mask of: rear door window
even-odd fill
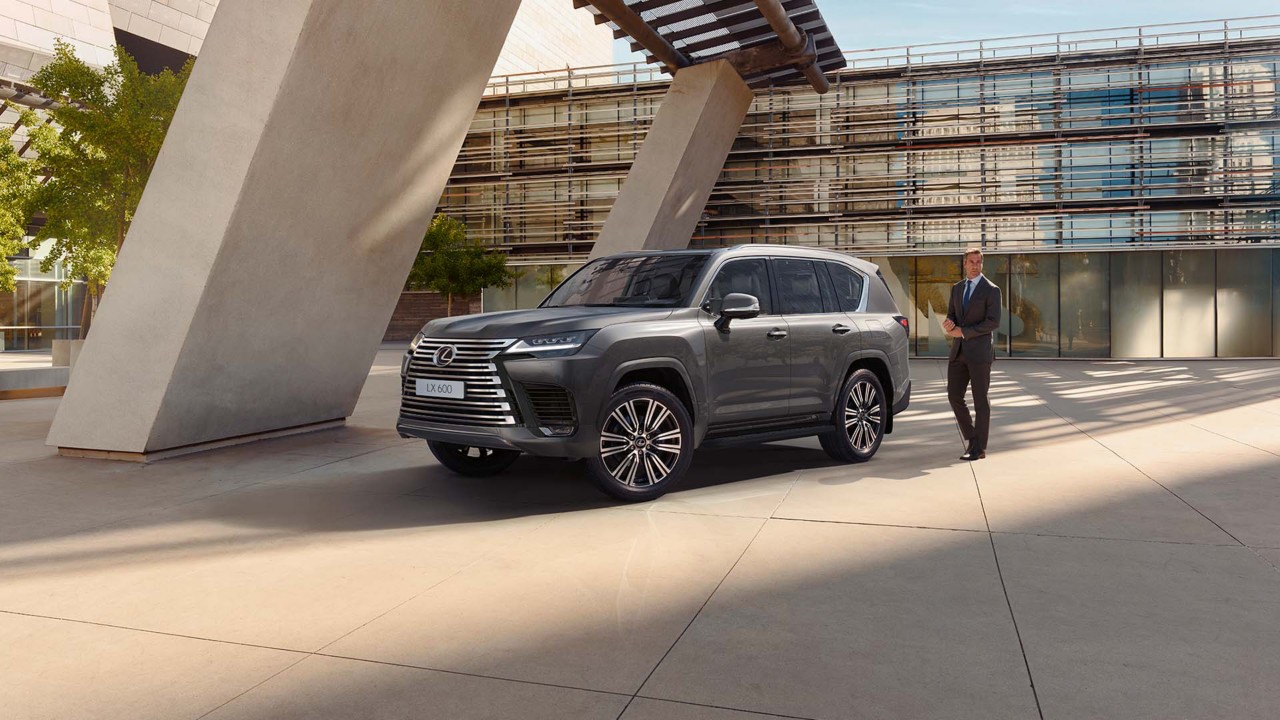
[[[823,313],[822,292],[815,266],[813,261],[807,260],[777,258],[773,260],[777,285],[780,314],[791,315]]]

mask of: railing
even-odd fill
[[[1053,57],[1121,49],[1156,48],[1200,43],[1241,41],[1280,37],[1280,15],[1261,15],[1217,20],[1121,27],[1061,33],[1012,36],[969,41],[933,43],[846,51],[845,56],[850,72],[967,62],[983,62],[1025,57]],[[670,79],[659,67],[643,63],[627,63],[493,76],[485,95],[519,94],[659,82]]]
[[[1137,48],[1158,48],[1176,45],[1272,38],[1280,34],[1280,15],[1264,15],[1228,19],[1122,27],[1062,33],[1012,36],[960,42],[944,42],[850,51],[845,54],[851,71],[945,63],[994,61],[1023,57],[1041,57]]]

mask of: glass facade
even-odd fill
[[[30,258],[13,258],[8,260],[17,270],[16,292],[7,293],[0,292],[0,351],[48,350],[55,339],[74,339],[78,337],[85,290],[84,282],[76,282],[67,288],[62,287],[63,273],[61,267],[55,267],[49,274],[40,270],[40,261],[44,256],[44,248],[38,248]]]
[[[984,276],[1003,289],[1004,323],[995,340],[998,357],[1137,358],[1280,357],[1274,336],[1280,322],[1280,249],[1161,251],[1017,254],[985,257]],[[898,305],[912,318],[913,352],[919,357],[946,357],[950,343],[941,330],[951,286],[962,279],[959,254],[946,256],[874,257]]]

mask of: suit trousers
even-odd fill
[[[976,443],[977,450],[986,450],[990,423],[990,406],[988,396],[992,363],[971,364],[965,361],[962,347],[957,357],[949,361],[947,377],[947,393],[949,401],[966,443]],[[966,389],[972,385],[976,419],[972,417],[965,401]]]

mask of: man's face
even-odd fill
[[[978,254],[972,254],[964,257],[964,267],[966,279],[973,279],[977,277],[982,273],[983,261],[983,257]]]

